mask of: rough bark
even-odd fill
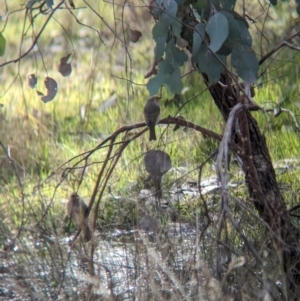
[[[265,139],[259,128],[255,119],[251,116],[250,112],[243,112],[239,117],[239,125],[243,124],[248,130],[250,146],[250,155],[244,152],[236,154],[241,158],[247,186],[249,192],[250,198],[258,212],[260,216],[269,227],[272,241],[282,267],[286,275],[286,294],[287,300],[298,300],[300,297],[300,252],[295,229],[291,222],[290,216],[277,183],[276,176]],[[231,110],[237,103],[238,99],[237,90],[232,86],[229,78],[223,75],[220,79],[221,85],[218,83],[210,86],[204,73],[203,75],[204,79],[209,89],[211,95],[215,103],[219,109],[225,121],[227,121]],[[234,149],[245,149],[244,138],[241,132],[234,134],[231,142],[238,147]]]

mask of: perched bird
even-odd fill
[[[92,234],[90,228],[88,224],[88,207],[85,203],[80,197],[77,193],[72,193],[67,204],[67,211],[68,215],[76,225],[80,228],[83,233],[85,243],[86,242],[88,242],[91,238]]]
[[[156,140],[155,127],[155,126],[159,120],[160,114],[160,107],[157,101],[161,98],[157,96],[151,96],[147,101],[144,107],[144,115],[145,121],[147,125],[149,128],[149,140]]]

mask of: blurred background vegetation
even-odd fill
[[[23,7],[24,3],[16,0],[2,3],[0,29],[7,42],[5,55],[0,58],[1,99],[0,120],[0,229],[0,247],[6,251],[22,229],[33,244],[43,238],[43,247],[29,246],[26,242],[17,248],[23,256],[14,258],[15,263],[34,260],[37,253],[42,262],[52,262],[51,257],[58,249],[64,267],[69,248],[56,245],[60,238],[75,234],[75,227],[69,227],[66,220],[65,205],[70,194],[78,189],[80,174],[76,169],[62,181],[63,168],[72,166],[70,159],[95,147],[120,127],[143,121],[143,107],[148,95],[144,76],[151,65],[153,57],[153,44],[151,30],[154,23],[145,3],[135,0],[128,1],[127,5],[106,1],[75,1],[76,10],[58,9],[46,25],[35,47],[24,59],[2,66],[5,62],[16,59],[32,45],[32,41],[41,29],[50,14],[40,14],[31,25]],[[146,151],[153,148],[167,152],[171,156],[173,168],[164,178],[163,188],[167,196],[173,188],[198,181],[198,167],[219,146],[216,142],[190,129],[173,131],[173,127],[160,126],[156,132],[162,138],[149,144],[147,132],[129,145],[123,153],[110,179],[98,213],[97,228],[104,235],[105,231],[119,229],[133,229],[138,225],[140,211],[151,214],[141,205],[137,205],[147,176],[143,163],[143,157]],[[299,203],[299,144],[299,53],[283,47],[274,57],[262,66],[254,100],[267,111],[253,113],[265,135],[287,206],[291,207]],[[189,63],[182,68],[184,88],[182,94],[174,101],[169,100],[162,90],[161,117],[180,114],[186,119],[221,134],[225,125],[200,76],[192,68]],[[255,22],[249,22],[257,56],[263,55],[299,28],[299,18],[293,1],[280,2],[276,7],[269,7],[268,1],[248,1],[247,13]],[[181,201],[173,203],[172,214],[160,217],[162,224],[178,221],[196,224],[197,219],[205,219],[205,210],[201,198],[184,196]],[[106,149],[100,149],[91,156],[88,168],[79,190],[80,195],[88,202],[103,160],[106,155]],[[54,100],[48,103],[43,103],[35,90],[44,91],[44,80],[48,75],[58,82],[58,93]],[[232,165],[230,172],[232,182],[240,184],[232,188],[235,197],[245,198],[247,194],[244,188],[243,176],[237,165]],[[71,52],[72,75],[63,78],[58,71],[59,59]],[[260,242],[264,240],[264,231],[245,226],[245,234]],[[215,176],[214,161],[212,158],[202,171],[203,179]],[[139,30],[143,35],[136,44],[129,41],[129,28]],[[51,288],[58,292],[59,283],[65,276],[59,273],[51,279]],[[31,89],[27,84],[27,76],[34,73],[38,80],[36,89]],[[218,204],[218,195],[209,196],[204,200]],[[241,224],[248,223],[247,216],[242,215]],[[237,237],[231,238],[237,246],[241,244]],[[275,117],[280,107],[287,110]],[[50,294],[46,293],[35,300],[41,300]],[[91,279],[85,278],[83,282],[91,285]],[[72,292],[78,297],[83,292]],[[215,215],[218,211],[218,205],[213,210]],[[10,13],[6,14],[6,4]],[[68,299],[66,292],[63,298]]]

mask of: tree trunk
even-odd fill
[[[300,252],[296,235],[296,231],[291,222],[289,214],[278,186],[275,173],[267,146],[265,138],[261,133],[256,121],[249,112],[244,112],[239,115],[239,125],[244,124],[248,129],[250,144],[250,156],[244,153],[234,154],[241,158],[242,162],[242,167],[245,174],[246,184],[250,195],[250,199],[259,213],[260,217],[264,220],[270,230],[270,235],[275,249],[282,267],[286,275],[286,296],[287,300],[298,300],[300,297],[300,291],[299,287],[300,281]],[[207,76],[203,74],[205,82],[209,88],[211,94],[225,121],[229,118],[230,111],[238,102],[237,88],[235,89],[229,77],[222,75],[220,79],[221,84],[218,83],[210,86],[207,80]],[[231,143],[244,150],[244,140],[242,136],[235,131]]]

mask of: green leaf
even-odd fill
[[[226,65],[226,63],[225,56],[219,55],[213,53],[208,49],[206,45],[202,44],[196,58],[196,64],[197,62],[199,72],[201,72],[206,73],[208,77],[211,84],[215,83],[219,80],[221,72],[225,69],[224,68],[223,64]]]
[[[237,0],[224,0],[220,1],[222,2],[222,8],[228,10],[232,10],[234,8],[236,1]]]
[[[205,36],[205,24],[201,23],[200,23],[196,25],[194,30],[193,37],[192,55],[192,56],[196,56],[199,50]]]
[[[227,38],[229,31],[227,18],[222,14],[221,13],[217,13],[211,17],[208,22],[206,27],[206,31],[208,34],[210,38],[210,46],[209,44],[210,49],[214,52],[218,51],[221,47],[223,43]]]
[[[239,44],[241,45],[235,45],[235,46],[232,52],[232,55],[231,59],[233,67],[237,70],[238,75],[245,81],[252,83],[256,82],[259,66],[257,58],[253,49],[249,47],[250,46],[243,44]]]
[[[149,80],[146,86],[148,91],[149,91],[151,97],[152,96],[158,94],[158,92],[160,88],[163,84],[164,80],[164,75],[162,73],[158,73],[157,75]]]
[[[158,92],[161,86],[166,85],[167,89],[170,94],[180,94],[183,87],[180,70],[178,65],[172,65],[169,61],[165,60],[164,60],[158,64],[158,74],[154,77],[149,80],[147,84],[147,88],[150,94],[150,95],[154,95],[158,94]]]
[[[227,56],[231,54],[233,47],[231,43],[227,40],[223,43],[223,44],[221,48],[215,53],[217,54]]]
[[[182,18],[180,18],[173,22],[172,26],[171,24],[172,36],[176,38],[176,44],[181,48],[185,48],[188,46],[188,42],[181,36],[182,34],[183,27]]]
[[[232,42],[230,43],[234,43],[242,41],[241,40],[239,25],[232,14],[228,12],[224,11],[219,12],[224,15],[226,17],[228,24],[229,31],[228,38],[226,38]]]
[[[178,7],[177,3],[173,0],[161,0],[161,7],[167,12],[162,13],[160,16],[160,20],[167,25],[171,25],[176,19],[176,16]]]
[[[185,2],[185,0],[175,0],[178,5],[179,5]]]
[[[178,21],[174,22],[173,21],[172,28],[172,32],[173,36],[177,38],[181,38],[182,26],[182,19],[178,19]]]
[[[0,34],[0,56],[3,56],[5,52],[6,44],[6,40],[2,34],[1,32]]]
[[[41,2],[43,0],[29,0],[26,4],[26,9],[32,9],[33,5],[37,2]]]
[[[163,56],[165,49],[165,44],[168,37],[168,26],[162,22],[157,22],[154,26],[152,30],[152,34],[154,39],[156,42],[155,53],[155,57],[157,60]]]
[[[147,84],[147,88],[150,93],[151,96],[157,94],[161,86],[163,86],[165,82],[165,78],[170,76],[174,71],[174,68],[171,63],[165,60],[162,60],[158,65],[158,74],[154,77],[149,80]]]
[[[197,9],[200,14],[201,14],[202,9],[203,10],[207,10],[209,9],[209,5],[207,0],[198,0],[193,6]]]
[[[48,8],[52,9],[52,8],[54,4],[53,0],[46,0],[46,5],[47,3]]]
[[[199,0],[195,3],[193,3],[193,6],[196,11],[199,15],[199,17],[196,17],[200,20],[203,21],[208,19],[210,14],[210,8],[209,4],[207,0]]]
[[[174,70],[169,76],[165,78],[165,83],[170,92],[174,94],[180,94],[182,90],[183,86],[181,78],[181,75],[180,70],[178,66],[176,66]]]
[[[249,32],[247,24],[244,20],[236,20],[237,23],[239,27],[240,35],[242,43],[248,45],[250,48],[252,45],[252,38]]]
[[[183,48],[187,47],[185,45],[185,43],[188,45],[188,42],[183,42],[186,41],[181,37],[182,29],[182,18],[180,18],[173,22],[173,24],[171,26],[172,36],[176,38],[176,43],[179,47]]]
[[[241,43],[241,39],[240,35],[239,26],[234,17],[232,14],[226,11],[221,11],[220,13],[224,15],[228,21],[229,33],[227,38],[220,49],[217,52],[217,54],[224,55],[226,56],[230,54],[235,44],[239,44]]]
[[[167,45],[165,50],[166,54],[166,60],[167,60],[172,63],[171,64],[175,66],[175,65],[182,66],[188,59],[188,57],[186,53],[182,50],[176,47],[173,41],[170,41]]]
[[[269,0],[270,3],[274,6],[278,5],[277,4],[277,0]]]
[[[159,38],[167,36],[168,26],[162,22],[157,22],[154,26],[152,30],[152,35],[154,40],[158,40],[156,39]]]
[[[166,37],[159,37],[157,40],[155,50],[155,58],[156,60],[160,59],[163,55],[165,50]]]
[[[171,74],[174,70],[174,68],[172,64],[167,60],[165,60],[161,61],[158,65],[158,69],[160,74],[161,72],[164,76],[165,77],[169,74]]]

